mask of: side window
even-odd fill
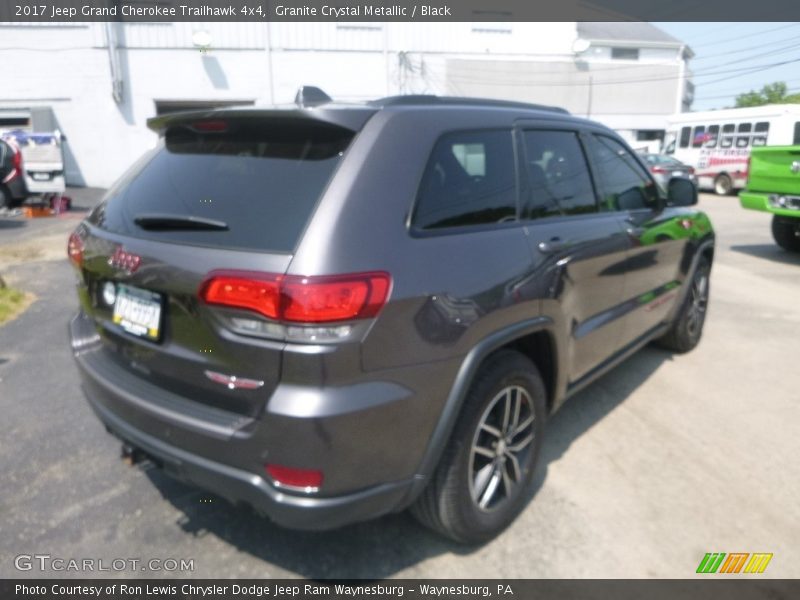
[[[795,122],[794,126],[793,145],[800,145],[800,121],[796,122]]]
[[[765,146],[767,143],[768,134],[769,130],[769,122],[757,122],[754,128],[755,134],[752,139],[752,146]]]
[[[593,162],[598,172],[602,189],[600,209],[605,211],[630,210],[652,207],[657,202],[658,192],[653,181],[625,147],[614,139],[601,135],[593,135],[591,149]]]
[[[691,135],[691,127],[682,127],[680,134],[680,140],[679,144],[681,148],[686,148],[689,146]]]
[[[705,146],[709,148],[713,148],[717,146],[718,137],[720,128],[719,125],[712,125],[708,127],[707,137],[707,141]]]
[[[736,148],[745,148],[749,146],[750,142],[750,133],[752,130],[752,123],[740,123],[737,128],[737,133],[742,135],[737,135],[736,140]]]
[[[587,163],[576,133],[567,131],[543,130],[529,130],[524,132],[524,138],[526,162],[527,187],[523,196],[522,209],[523,218],[532,219],[561,214],[576,214],[596,211],[596,201]]]
[[[720,142],[720,148],[728,148],[732,147],[733,143],[733,134],[735,130],[735,126],[732,124],[727,124],[722,127],[722,136]]]
[[[452,133],[443,135],[436,144],[426,167],[417,196],[416,205],[411,224],[420,229],[434,229],[495,223],[516,218],[516,198],[515,163],[511,131],[490,130]]]
[[[692,139],[692,148],[700,148],[704,143],[707,140],[705,132],[705,126],[695,126]]]

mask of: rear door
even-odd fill
[[[198,292],[211,271],[228,269],[280,275],[286,272],[299,237],[355,133],[347,129],[306,119],[225,120],[225,116],[174,124],[167,129],[162,143],[132,168],[108,194],[83,225],[82,309],[93,319],[102,339],[102,356],[126,372],[193,401],[252,416],[258,415],[279,379],[283,344],[279,336],[270,339],[268,320],[248,311],[207,306],[198,300]]]
[[[566,333],[570,383],[577,381],[612,355],[620,346],[621,328],[618,312],[623,299],[624,266],[628,242],[622,228],[623,216],[617,213],[599,212],[592,178],[578,131],[567,126],[522,126],[519,131],[525,174],[521,205],[521,215],[527,226],[531,249],[543,290],[543,314],[555,315],[563,321],[556,326]]]

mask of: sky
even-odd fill
[[[732,107],[738,94],[752,90],[760,90],[764,84],[784,80],[790,92],[800,92],[800,23],[774,22],[750,23],[727,23],[657,22],[653,25],[689,45],[696,55],[688,64],[694,75],[695,97],[691,110],[702,110]],[[780,66],[775,63],[794,61]]]

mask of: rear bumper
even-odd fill
[[[294,529],[319,530],[331,529],[358,521],[374,518],[391,511],[408,492],[410,482],[386,484],[351,494],[330,498],[316,498],[295,496],[283,493],[273,487],[263,478],[255,474],[204,458],[176,447],[134,428],[127,424],[87,393],[90,405],[110,433],[144,453],[173,477],[212,492],[235,504],[243,504],[251,507],[280,525]]]
[[[370,405],[346,414],[309,413],[309,390],[291,399],[296,390],[276,390],[263,418],[254,418],[204,406],[155,387],[146,380],[132,375],[104,356],[101,340],[88,318],[80,314],[69,324],[73,352],[82,380],[82,388],[92,408],[110,433],[149,456],[171,476],[212,492],[236,504],[246,504],[281,525],[297,529],[322,530],[372,518],[404,508],[408,501],[419,457],[411,467],[400,463],[407,455],[398,439],[413,443],[421,433],[419,423],[413,417],[414,396],[397,395],[399,390],[374,383],[370,388]],[[320,495],[288,492],[275,486],[263,471],[265,461],[303,468],[318,467],[326,474]],[[297,404],[305,414],[288,416],[274,411]],[[333,403],[339,407],[343,399],[333,396]],[[412,414],[403,420],[398,414]],[[420,444],[420,454],[426,445]]]

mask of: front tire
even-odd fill
[[[677,316],[670,329],[665,335],[657,340],[659,345],[677,353],[685,353],[696,347],[701,338],[708,306],[710,286],[710,261],[704,255],[699,261],[691,280],[690,288]]]
[[[786,218],[777,215],[773,215],[772,224],[772,235],[778,245],[785,250],[792,252],[800,252],[800,218],[796,219]]]
[[[411,509],[412,514],[423,524],[445,536],[462,543],[480,543],[491,539],[507,527],[526,505],[533,482],[534,468],[539,456],[546,413],[546,390],[536,366],[525,356],[515,351],[503,350],[491,356],[481,368],[470,389],[448,445],[430,482]]]
[[[733,184],[731,179],[729,175],[725,174],[720,174],[714,181],[714,190],[717,195],[726,196],[731,194],[733,190]]]

